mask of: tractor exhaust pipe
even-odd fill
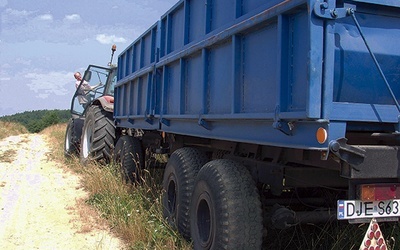
[[[112,66],[114,64],[112,64],[114,53],[116,50],[116,45],[115,44],[111,46],[113,47],[111,48],[112,52],[110,62],[109,61],[108,66]]]

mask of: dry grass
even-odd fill
[[[73,205],[65,208],[72,211],[70,212],[79,216],[70,221],[76,229],[78,233],[87,233],[91,232],[95,229],[101,230],[105,230],[105,231],[109,228],[108,224],[106,220],[101,218],[97,210],[93,207],[86,203],[87,199],[79,198]]]
[[[90,198],[87,202],[96,208],[100,212],[102,217],[107,219],[111,226],[123,240],[129,244],[130,248],[135,249],[191,249],[190,244],[168,226],[165,222],[162,215],[161,194],[161,188],[154,184],[149,173],[141,185],[133,186],[122,183],[122,178],[113,164],[100,167],[95,165],[87,166],[84,170],[84,186],[91,194]]]
[[[87,216],[92,212],[84,205],[89,205],[96,210],[96,213],[106,220],[108,225],[116,235],[122,239],[130,249],[192,249],[191,245],[167,225],[163,219],[162,213],[161,196],[161,187],[156,185],[149,173],[146,173],[142,185],[134,186],[123,183],[115,165],[100,166],[93,164],[83,167],[75,156],[65,160],[63,148],[66,124],[60,124],[48,128],[41,132],[47,137],[47,140],[52,149],[51,158],[56,161],[63,163],[70,170],[80,175],[83,188],[89,193],[89,197],[80,208],[82,220],[87,222],[87,225],[98,222],[91,220],[95,215]],[[90,230],[90,226],[85,227],[81,226],[80,231]]]
[[[3,139],[9,136],[22,134],[27,133],[28,133],[28,130],[22,125],[18,123],[0,121],[0,139]]]
[[[17,154],[16,150],[12,149],[9,149],[4,152],[0,152],[0,162],[4,162],[9,163],[13,162],[15,157]]]
[[[28,133],[28,130],[22,125],[18,123],[0,121],[0,140],[8,137],[11,136]],[[13,162],[14,159],[17,154],[16,150],[10,149],[3,152],[0,152],[0,162],[4,162],[9,163]]]
[[[49,158],[56,161],[60,162],[64,162],[64,142],[65,132],[67,124],[63,123],[64,124],[58,124],[47,128],[40,132],[40,134],[42,134],[46,136],[47,143],[51,146],[51,153],[49,154]]]

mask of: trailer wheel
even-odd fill
[[[82,119],[78,119],[71,118],[68,123],[66,130],[65,138],[64,143],[64,153],[65,157],[70,157],[74,155],[78,154],[79,150],[80,140],[83,122]]]
[[[261,204],[258,192],[254,182],[248,170],[242,165],[234,161],[221,159],[209,162],[200,170],[197,176],[190,207],[191,229],[191,235],[194,245],[194,249],[261,249],[262,241],[262,213]]]
[[[215,150],[212,155],[212,158],[213,160],[218,159],[223,159],[224,156],[230,153],[230,151],[224,150]]]
[[[188,239],[190,236],[190,228],[189,209],[190,197],[191,197],[194,184],[194,180],[199,170],[208,160],[207,156],[201,151],[194,148],[180,148],[171,155],[164,172],[163,185],[165,192],[162,199],[164,216],[172,227],[178,230],[179,233]]]
[[[125,135],[119,138],[115,146],[114,160],[116,164],[120,165],[121,171],[123,177],[127,183],[134,183],[140,180],[140,171],[144,166],[144,154],[140,140],[138,138]]]
[[[115,138],[115,126],[112,118],[112,114],[106,111],[99,106],[93,105],[89,109],[86,115],[82,134],[80,155],[81,163],[86,164],[91,160],[94,160],[98,162],[102,162],[107,163],[111,161]]]

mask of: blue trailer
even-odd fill
[[[398,220],[400,213],[400,150],[400,86],[400,0],[181,0],[119,55],[114,108],[117,136],[116,151],[128,179],[135,181],[140,175],[140,170],[156,163],[153,159],[155,154],[169,154],[169,159],[165,167],[163,184],[165,191],[163,200],[165,217],[186,237],[193,240],[195,248],[206,249],[256,249],[261,247],[263,227],[285,228],[298,223],[331,219],[332,215],[353,222],[372,220]]]

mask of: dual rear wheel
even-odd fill
[[[164,171],[163,188],[165,191],[162,202],[163,202],[163,210],[164,216],[172,227],[176,229],[186,238],[190,238],[190,227],[189,206],[195,182],[195,177],[200,169],[208,160],[207,156],[202,152],[194,148],[180,148],[173,153],[168,161],[168,162]]]
[[[176,228],[186,238],[191,237],[195,249],[261,249],[262,239],[262,214],[260,198],[255,184],[248,170],[241,164],[231,160],[214,160],[207,163],[208,159],[203,153],[193,148],[181,148],[172,154],[165,170],[163,184],[165,192],[163,199],[164,215],[172,226]]]

